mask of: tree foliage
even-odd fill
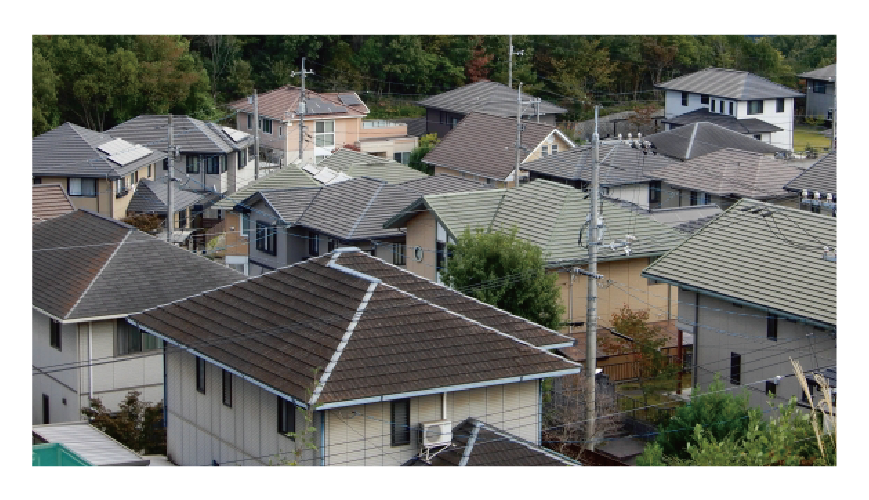
[[[82,409],[82,414],[88,417],[90,423],[133,451],[144,454],[166,454],[166,431],[162,423],[163,415],[163,403],[159,401],[156,405],[138,400],[142,393],[138,391],[130,391],[120,405],[118,412],[111,412],[104,406],[99,398],[90,399],[90,406]]]
[[[122,219],[122,222],[126,223],[144,232],[152,232],[158,230],[164,223],[162,219],[155,214],[136,214]]]
[[[408,166],[425,173],[432,176],[435,168],[422,162],[422,160],[440,141],[435,133],[431,133],[422,136],[419,141],[419,145],[413,149],[409,157]]]
[[[450,244],[446,268],[440,270],[443,281],[450,286],[472,297],[549,328],[559,329],[564,308],[560,303],[560,290],[557,284],[557,274],[545,271],[542,250],[532,243],[519,239],[515,228],[509,232],[494,231],[487,233],[479,229],[472,233],[467,227],[454,244]]]

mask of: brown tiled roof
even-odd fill
[[[223,365],[238,374],[252,378],[277,393],[307,404],[322,403],[322,408],[379,400],[384,396],[448,391],[459,385],[490,385],[579,372],[579,365],[430,302],[369,275],[353,270],[335,262],[345,251],[356,257],[375,259],[355,249],[344,249],[138,314],[130,318],[152,332]],[[316,388],[311,398],[305,391],[312,385],[314,369],[319,369]]]
[[[75,210],[74,206],[66,193],[64,188],[59,184],[40,184],[32,186],[32,221],[36,222],[54,217]]]
[[[286,121],[297,114],[301,88],[287,85],[258,96],[258,111],[261,116],[277,120]],[[342,93],[317,93],[306,88],[305,93],[307,99],[318,98],[329,103],[347,109],[343,112],[326,114],[310,114],[306,116],[312,119],[339,116],[354,116],[367,115],[370,111],[364,104],[348,106],[342,103],[338,96],[342,94],[352,94],[358,97],[355,93],[350,92]],[[247,113],[254,113],[253,101],[249,102],[247,97],[228,104],[230,108]]]
[[[575,345],[572,347],[561,349],[561,352],[570,359],[579,362],[585,361],[586,357],[586,334],[585,330],[573,332],[572,336],[575,340]],[[664,320],[647,323],[652,327],[656,326],[661,328],[662,333],[666,338],[666,342],[662,348],[667,348],[678,347],[678,331],[675,320]],[[632,353],[631,349],[627,351],[615,349],[602,349],[599,345],[596,352],[599,358]],[[598,338],[614,338],[616,337],[609,328],[599,327],[597,335]],[[683,331],[683,345],[693,345],[693,335]]]
[[[422,159],[425,163],[488,178],[503,180],[514,171],[516,159],[516,119],[478,113],[469,113]],[[556,128],[550,125],[527,122],[523,122],[525,128],[521,136],[521,144],[525,149],[520,155],[520,162],[529,156]]]

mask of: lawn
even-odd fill
[[[807,144],[815,148],[819,148],[819,152],[823,152],[825,148],[830,148],[830,138],[823,135],[821,130],[816,127],[796,125],[793,135],[794,135],[794,150],[801,152],[805,150]]]

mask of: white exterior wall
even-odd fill
[[[78,405],[80,388],[77,371],[73,369],[46,374],[34,375],[32,379],[32,424],[43,424],[42,405],[42,394],[49,396],[49,423],[53,423],[82,420],[82,416]],[[61,351],[51,346],[49,340],[50,318],[34,310],[32,318],[32,362],[34,366],[41,367],[55,366],[66,363],[73,363],[78,361],[76,349],[78,333],[75,325],[62,325]],[[66,398],[66,405],[62,402]]]
[[[649,209],[649,187],[648,183],[642,183],[640,184],[630,184],[618,186],[613,186],[608,188],[609,192],[607,196],[633,203],[645,209]]]

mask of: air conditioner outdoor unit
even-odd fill
[[[439,420],[435,421],[424,422],[420,423],[421,429],[421,443],[422,447],[427,449],[433,447],[450,445],[452,441],[451,422],[448,420]]]

